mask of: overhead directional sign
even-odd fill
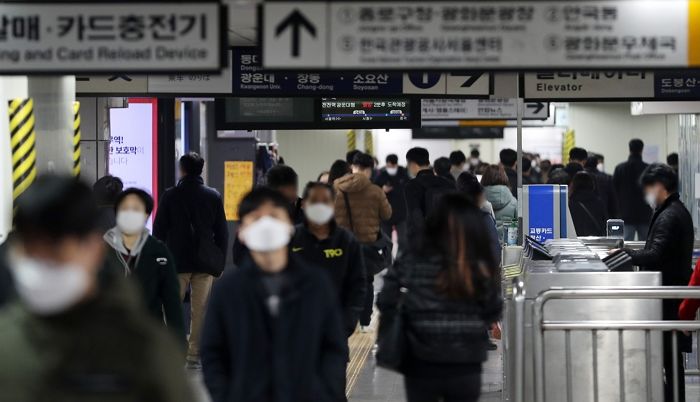
[[[293,4],[280,2],[268,8],[269,4],[265,3],[265,28],[262,32],[262,44],[266,52],[265,58],[272,54],[278,61],[277,66],[286,68],[295,67],[301,68],[323,66],[326,62],[326,49],[328,42],[328,28],[326,22],[327,5],[323,3],[309,3],[299,4],[295,1]]]
[[[654,98],[654,73],[649,71],[567,71],[563,72],[549,72],[525,73],[523,79],[523,88],[524,98],[528,100],[606,100],[641,99]]]
[[[146,76],[142,75],[115,74],[103,76],[90,76],[80,75],[76,76],[76,93],[81,94],[99,93],[102,94],[145,94],[148,88]]]
[[[421,117],[423,121],[432,120],[512,120],[517,119],[517,99],[488,100],[472,99],[423,99],[421,102]],[[549,104],[545,102],[528,102],[524,104],[523,119],[538,120],[546,120],[549,116]]]
[[[0,3],[0,73],[110,73],[117,71],[124,73],[180,71],[187,72],[212,72],[220,70],[224,63],[225,45],[221,32],[227,27],[222,26],[222,6],[217,2],[207,1],[142,3],[104,1],[92,2]]]
[[[263,6],[263,43],[265,68],[301,67],[319,69],[428,69],[443,70],[471,68],[476,69],[656,68],[700,66],[700,31],[697,27],[700,16],[700,3],[696,0],[667,0],[487,1],[449,1],[350,1],[266,2]]]
[[[461,95],[479,97],[488,97],[491,93],[491,83],[492,78],[491,74],[482,72],[441,73],[431,72],[418,72],[414,73],[409,73],[404,75],[404,94],[431,95]]]
[[[431,96],[454,95],[476,98],[489,97],[491,88],[491,74],[479,72],[437,73],[429,72],[403,73],[380,70],[376,71],[345,71],[271,70],[262,68],[261,49],[254,47],[234,47],[232,63],[233,86],[232,93],[236,96],[332,96],[350,96],[365,97],[369,95],[388,96],[407,94],[412,95],[426,94]]]

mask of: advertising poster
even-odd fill
[[[239,219],[238,212],[239,205],[243,197],[253,189],[253,161],[226,161],[224,165],[224,208],[227,221],[236,221]]]
[[[124,188],[135,187],[145,190],[154,197],[155,205],[157,204],[157,99],[137,99],[131,98],[127,108],[116,108],[110,109],[110,122],[111,126],[109,152],[109,174],[120,178],[124,184]],[[155,216],[156,211],[154,210],[151,219]]]

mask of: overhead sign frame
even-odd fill
[[[421,118],[423,122],[430,121],[434,121],[479,120],[517,120],[517,99],[441,99],[421,99]],[[539,101],[524,102],[523,116],[522,120],[547,120],[550,116],[550,106],[549,102]],[[426,112],[427,108],[436,109]]]
[[[623,102],[646,101],[700,101],[700,69],[668,70],[638,70],[579,70],[526,72],[520,73],[520,85],[519,92],[526,102]],[[538,86],[550,82],[555,86],[549,88]],[[624,86],[622,80],[633,81]]]
[[[169,0],[152,0],[145,2],[122,2],[114,0],[95,2],[60,0],[55,2],[43,1],[38,2],[14,1],[0,3],[0,12],[10,20],[22,21],[21,36],[18,32],[12,32],[13,38],[8,34],[0,53],[0,74],[13,75],[45,75],[68,74],[90,75],[131,74],[166,74],[171,72],[216,73],[227,65],[228,37],[228,8],[218,0],[203,0],[184,2]],[[165,14],[143,14],[144,10],[152,11],[153,7],[162,7]],[[193,30],[198,30],[201,38],[197,40],[189,37],[186,42],[181,35],[194,35]],[[197,10],[197,15],[179,15],[176,11],[184,13],[188,9]],[[161,60],[157,55],[182,60],[177,62]],[[73,35],[65,40],[59,38],[62,28],[64,36]],[[158,24],[149,26],[146,17]],[[65,10],[66,15],[60,15],[56,9]],[[10,63],[2,58],[12,57]],[[41,23],[46,19],[50,19],[49,23]],[[44,37],[52,38],[41,42]],[[179,26],[186,27],[178,31]],[[150,36],[146,39],[146,30]]]
[[[286,99],[293,102],[313,100],[312,117],[300,119],[296,121],[278,121],[268,122],[264,121],[244,122],[227,121],[226,112],[227,108],[226,99],[234,97],[218,97],[215,101],[216,127],[217,131],[248,130],[316,130],[339,129],[405,129],[420,128],[421,124],[420,113],[420,101],[410,97],[400,97],[409,101],[409,119],[402,121],[366,121],[340,122],[326,121],[322,119],[321,97],[309,98],[298,98],[286,97],[278,99]],[[371,100],[395,100],[399,97],[370,97]],[[267,99],[270,97],[263,97],[260,99]],[[337,98],[341,100],[348,97]],[[254,99],[248,97],[243,99]]]
[[[689,23],[700,11],[696,0],[663,1],[653,5],[655,9],[634,4],[645,0],[581,0],[576,2],[546,1],[482,1],[458,2],[454,0],[443,0],[426,3],[389,1],[296,1],[294,8],[279,0],[269,0],[261,5],[259,29],[265,68],[271,70],[292,67],[300,69],[368,69],[442,71],[470,66],[475,70],[504,71],[626,69],[679,69],[700,66],[700,29],[688,29]],[[460,4],[472,8],[488,8],[492,14],[495,6],[499,19],[501,8],[523,7],[529,10],[528,19],[520,21],[510,20],[507,30],[500,19],[452,20],[454,27],[475,22],[486,27],[479,31],[444,30],[443,17],[418,21],[415,12],[409,14],[410,21],[402,23],[396,19],[368,21],[359,17],[366,8],[375,13],[380,7],[391,11],[417,4],[426,9],[450,8]],[[420,35],[426,38],[470,40],[469,61],[460,55],[462,47],[449,45],[444,58],[432,45],[424,52],[425,58],[416,58],[416,51],[395,52],[396,57],[386,57],[389,41],[409,40]],[[274,32],[272,28],[287,18],[284,7],[297,14],[297,19],[304,19],[302,26],[312,26],[314,35],[297,35],[297,58],[290,53],[289,35],[285,32]],[[476,51],[478,34],[500,43],[496,50]],[[662,27],[652,38],[645,29],[651,21]],[[578,9],[578,19],[571,23],[569,10]],[[380,37],[386,42],[375,48],[370,41]],[[306,48],[314,52],[314,58],[300,57]],[[368,53],[363,58],[346,55],[358,53],[361,48]],[[400,25],[417,26],[419,30],[403,29]],[[307,15],[305,7],[315,8],[317,12]],[[369,29],[374,26],[385,27],[384,31]],[[302,41],[310,39],[316,40],[310,46]],[[460,36],[450,32],[470,32]],[[516,22],[522,28],[511,29]],[[285,41],[283,47],[275,42]],[[625,38],[634,38],[633,44]],[[317,10],[325,7],[325,13]]]

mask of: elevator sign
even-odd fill
[[[266,68],[389,69],[425,69],[444,70],[469,68],[474,69],[656,68],[700,66],[700,2],[693,0],[586,0],[580,1],[391,1],[295,2],[294,6],[286,2],[266,2],[263,7],[263,60]]]
[[[222,68],[225,44],[222,40],[221,12],[222,6],[214,2],[169,3],[165,2],[144,3],[104,2],[82,3],[0,3],[0,73],[28,73],[131,72],[185,71],[189,72],[218,71]]]

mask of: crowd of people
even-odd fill
[[[183,367],[201,371],[213,401],[344,401],[349,337],[357,331],[372,332],[375,301],[381,313],[378,331],[378,363],[404,374],[408,401],[478,401],[481,385],[481,366],[493,345],[488,336],[502,312],[500,269],[503,224],[517,219],[517,152],[505,148],[497,165],[483,162],[477,149],[467,157],[461,150],[433,160],[427,149],[416,147],[405,153],[406,166],[400,166],[398,155],[388,155],[381,170],[372,156],[355,150],[338,160],[300,191],[299,177],[291,166],[280,164],[267,170],[264,186],[255,188],[241,199],[232,250],[233,269],[225,270],[229,246],[229,230],[220,193],[203,183],[204,160],[193,151],[179,159],[180,181],[162,195],[158,206],[146,191],[125,187],[117,177],[105,176],[91,188],[75,179],[43,175],[17,200],[12,235],[0,248],[0,362],[0,385],[7,400],[106,400],[193,401]],[[607,218],[625,218],[626,236],[653,237],[656,243],[644,251],[626,250],[637,265],[653,268],[683,258],[693,231],[675,231],[684,238],[671,244],[670,226],[685,218],[678,197],[678,179],[672,167],[656,164],[649,167],[642,160],[643,142],[632,140],[629,160],[616,168],[613,176],[604,173],[602,157],[574,147],[567,165],[556,165],[531,154],[522,158],[523,184],[570,184],[569,204],[578,236],[604,235]],[[409,347],[400,355],[389,355],[398,320],[409,320]],[[665,284],[687,284],[690,274],[676,272]],[[374,277],[386,269],[383,288],[374,290]],[[146,228],[155,210],[152,233]],[[669,305],[669,317],[679,306]]]

